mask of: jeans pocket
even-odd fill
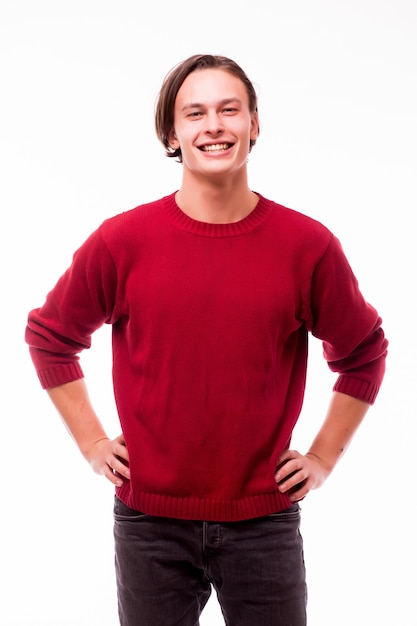
[[[113,513],[115,521],[138,521],[144,519],[151,517],[149,515],[131,508],[129,507],[121,500],[115,495]]]
[[[266,516],[266,519],[270,519],[272,521],[280,522],[292,520],[296,520],[300,518],[300,508],[299,503],[295,502],[288,508],[284,510]]]

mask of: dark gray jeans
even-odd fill
[[[306,588],[302,538],[299,531],[300,511],[297,503],[285,511],[252,520],[230,523],[204,522],[162,518],[142,514],[129,508],[116,497],[114,508],[115,561],[120,622],[121,626],[198,626],[200,615],[214,587],[227,626],[306,626]]]

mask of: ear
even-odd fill
[[[255,110],[252,114],[251,122],[250,139],[254,141],[258,138],[259,134],[259,123],[258,112]]]
[[[180,146],[179,142],[176,136],[174,129],[172,129],[169,133],[167,137],[169,145],[173,150],[177,150]]]

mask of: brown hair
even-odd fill
[[[230,73],[242,81],[246,89],[248,95],[250,112],[253,113],[257,111],[257,96],[253,85],[241,67],[235,62],[229,58],[223,56],[222,55],[194,55],[174,67],[166,76],[164,80],[156,103],[155,112],[155,125],[157,136],[165,148],[165,152],[168,157],[173,157],[182,162],[181,148],[174,149],[170,146],[168,138],[174,126],[174,113],[175,101],[179,90],[182,84],[189,74],[197,70],[204,69],[221,69]],[[256,141],[250,140],[249,150],[251,150]]]

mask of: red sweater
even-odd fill
[[[321,223],[259,196],[258,206],[243,220],[229,224],[210,224],[192,220],[178,208],[174,194],[106,220],[75,253],[71,266],[48,295],[43,307],[31,311],[25,336],[42,385],[46,389],[83,377],[78,354],[90,346],[91,334],[104,323],[112,324],[114,394],[130,459],[131,478],[116,493],[129,506],[149,514],[190,519],[232,521],[270,514],[290,506],[289,498],[279,492],[273,478],[279,454],[288,446],[302,406],[305,386],[308,332],[323,341],[324,355],[331,370],[338,373],[334,389],[373,404],[383,377],[387,344],[377,312],[364,299],[338,240]]]

